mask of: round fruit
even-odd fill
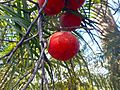
[[[84,4],[85,0],[66,0],[66,8],[74,10],[76,10],[82,6]]]
[[[71,31],[74,30],[80,26],[82,19],[81,17],[71,13],[69,12],[64,13],[62,16],[61,14],[60,21],[60,25],[63,29]]]
[[[77,38],[69,32],[60,31],[62,32],[57,32],[52,35],[51,36],[49,42],[48,51],[51,56],[56,59],[61,61],[65,61],[70,59],[76,55],[79,50],[79,42]]]
[[[59,13],[64,7],[65,5],[65,1],[63,0],[48,0],[46,7],[45,6],[44,11],[47,15],[52,16]],[[38,0],[38,3],[41,8],[43,4],[44,4],[45,0]]]

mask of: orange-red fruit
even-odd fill
[[[65,61],[70,59],[76,55],[79,50],[79,42],[77,38],[72,34],[70,32],[66,32],[62,31],[61,32],[57,32],[52,35],[51,36],[49,42],[48,51],[51,56],[56,59],[61,61]]]
[[[63,0],[48,0],[46,7],[45,6],[44,11],[47,15],[52,16],[59,13],[63,8],[65,5],[65,1]],[[43,4],[44,4],[45,0],[38,0],[38,3],[41,8]]]
[[[61,14],[60,21],[60,25],[63,29],[71,31],[76,29],[80,26],[82,19],[81,17],[71,13],[69,12],[64,13],[62,16]]]
[[[66,0],[66,8],[74,10],[76,10],[82,6],[84,4],[85,0]]]

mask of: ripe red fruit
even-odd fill
[[[57,32],[52,35],[51,36],[49,42],[48,51],[51,56],[56,59],[61,61],[65,61],[70,59],[76,55],[79,50],[79,42],[77,38],[69,32],[60,31],[62,32]]]
[[[85,0],[66,0],[66,8],[74,10],[76,10],[82,6],[84,4]]]
[[[61,14],[60,21],[60,25],[63,29],[71,31],[76,29],[80,26],[82,19],[81,17],[71,13],[68,12],[64,13],[62,16]]]
[[[46,7],[45,6],[44,11],[47,15],[52,16],[59,13],[63,8],[65,5],[65,1],[63,0],[48,0]],[[44,4],[45,0],[38,0],[38,3],[41,8],[43,4]]]

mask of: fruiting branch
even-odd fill
[[[22,89],[23,90],[25,90],[32,81],[34,78],[36,74],[36,72],[37,72],[40,65],[43,67],[41,68],[45,68],[41,65],[45,65],[40,63],[43,62],[44,58],[43,59],[44,53],[44,49],[45,51],[46,46],[44,46],[44,44],[42,40],[43,40],[42,37],[42,17],[41,12],[44,8],[48,1],[49,0],[45,0],[45,1],[42,8],[40,8],[38,17],[36,21],[38,20],[38,33],[41,46],[41,54],[39,58],[39,59],[35,65],[33,72],[31,76],[26,84]]]

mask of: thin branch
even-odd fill
[[[32,71],[28,72],[22,76],[12,88],[11,90],[15,90],[14,89],[19,83],[22,79],[28,76],[31,72]]]
[[[44,90],[44,85],[45,75],[44,62],[44,58],[41,63],[42,67],[42,76],[41,85],[41,89],[39,90]]]
[[[39,35],[37,34],[39,33],[36,34],[29,38],[25,40],[24,39],[24,43],[29,41]]]
[[[41,33],[42,29],[42,23],[41,12],[44,8],[46,5],[48,1],[49,0],[45,0],[44,5],[43,3],[43,7],[39,10],[38,20],[37,18],[38,22],[38,30],[39,38],[41,42],[40,41],[41,47],[41,54],[38,61],[35,66],[34,69],[34,70],[31,76],[26,84],[27,85],[23,85],[25,86],[20,90],[25,90],[32,81],[34,78],[36,74],[36,72],[37,72],[39,67],[41,63],[42,60],[43,62],[43,57],[44,51],[46,47],[43,45],[42,40],[43,40],[42,37],[42,31]],[[42,9],[42,10],[41,11],[41,9]]]
[[[17,49],[18,49],[23,43],[28,34],[29,34],[32,28],[33,25],[36,23],[36,21],[37,21],[38,17],[32,22],[28,28],[26,33],[25,36],[23,36],[23,37],[16,46],[11,52],[7,60],[7,63],[9,63],[10,62],[10,60],[15,52],[16,52]],[[39,16],[39,15],[38,15]]]
[[[27,39],[25,39],[23,43],[27,42],[34,38],[38,35],[38,33],[36,34],[31,37]],[[4,55],[5,56],[0,57],[0,60],[9,56],[12,50],[11,51]],[[4,41],[13,42],[17,42],[19,41],[14,41],[4,40],[0,40],[0,41]]]
[[[50,73],[51,81],[53,85],[52,86],[52,90],[54,90],[54,80],[52,67],[51,63],[48,59],[44,51],[44,59],[46,63],[47,63],[50,68]],[[46,79],[46,83],[47,85],[47,81]]]
[[[44,15],[40,15],[39,19],[38,20],[38,24],[37,22],[38,26],[38,32],[39,38],[41,49],[42,50],[46,47],[45,44],[46,46],[45,41],[43,37],[43,33],[42,29],[43,23],[42,24],[43,16]],[[47,80],[46,82],[47,79],[45,77],[45,70],[44,66],[46,58],[45,56],[45,52],[43,50],[43,56],[41,57],[43,57],[41,62],[42,70],[42,77],[40,90],[44,90],[44,81],[46,81],[45,83],[46,85],[46,89],[48,89],[48,85]]]
[[[7,60],[7,63],[9,63],[11,58],[12,58],[13,55],[16,51],[23,43],[26,38],[30,32],[32,28],[32,27],[37,21],[40,16],[40,15],[44,8],[47,3],[47,0],[45,0],[45,2],[42,7],[42,9],[41,7],[38,13],[38,15],[30,25],[27,29],[27,31],[25,35],[24,37],[23,35],[23,37],[16,46],[11,52]]]
[[[34,68],[34,70],[31,76],[28,81],[21,90],[26,90],[26,89],[30,83],[31,83],[34,78],[39,67],[41,63],[42,58],[44,50],[46,49],[44,48],[41,52],[41,54],[39,59]]]
[[[43,41],[45,41],[43,37],[42,24],[43,26],[42,20],[43,16],[41,14],[38,20],[38,32],[39,38],[41,49],[42,50],[44,49],[45,45],[45,42]],[[44,52],[44,50],[43,52],[43,56],[41,57],[43,57],[41,62],[42,70],[42,74],[41,87],[40,86],[41,89],[39,90],[44,90],[44,86],[45,76],[45,71],[44,66],[45,62],[43,61],[45,61]]]
[[[50,68],[51,77],[51,81],[53,85],[52,86],[52,90],[54,90],[54,81],[53,72],[52,68],[51,63],[48,59],[46,55],[47,54],[44,54],[44,58],[49,66]]]
[[[42,16],[41,14],[38,20],[38,32],[39,38],[41,49],[42,51],[44,47],[44,43],[42,29]],[[45,74],[44,65],[44,50],[43,52],[42,61],[41,62],[42,70],[42,74],[41,87],[42,85],[41,90],[43,90],[44,86],[43,88],[44,84],[44,78]]]
[[[0,60],[9,56],[12,50],[11,51],[4,55],[5,56],[0,57]]]
[[[27,0],[30,2],[38,6],[38,3],[31,0]]]

